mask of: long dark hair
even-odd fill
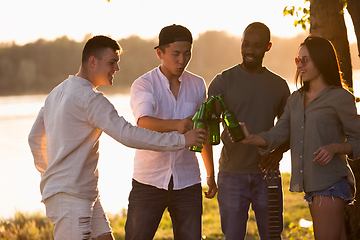
[[[331,86],[338,86],[343,87],[343,81],[338,59],[336,51],[332,43],[327,39],[320,36],[309,35],[300,46],[306,46],[310,56],[316,67],[323,76],[326,83]],[[301,89],[305,91],[309,90],[309,82],[303,82],[300,73],[297,69],[296,76],[296,84],[298,84],[299,79],[300,81]]]

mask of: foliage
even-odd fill
[[[287,239],[291,240],[295,240],[299,239],[306,240],[314,239],[313,228],[314,227],[310,227],[310,229],[302,228],[301,226],[291,223],[289,226],[289,235],[287,235]]]
[[[0,48],[0,95],[13,94],[21,94],[25,91],[29,93],[47,93],[64,79],[64,73],[71,74],[75,74],[79,65],[81,56],[72,54],[75,52],[81,52],[83,43],[71,41],[66,37],[62,37],[50,42],[41,39],[33,43],[27,44],[23,46],[19,46],[14,44],[8,47]]]
[[[355,97],[355,101],[356,103],[360,102],[360,97]],[[353,93],[354,93],[354,89],[349,87],[348,90]]]
[[[305,7],[303,6],[304,7],[298,6],[300,7],[292,6],[286,6],[283,11],[283,16],[290,15],[293,17],[296,16],[297,19],[294,21],[294,25],[295,27],[300,26],[302,27],[302,29],[306,30],[308,25],[310,25],[310,8],[311,7],[307,6],[310,2],[310,0],[304,0]],[[347,4],[346,0],[341,0],[342,6],[343,4],[343,10],[347,5]]]
[[[30,214],[16,213],[14,219],[0,220],[0,239],[43,240],[52,239],[52,226],[48,218],[38,213],[31,215]],[[296,193],[292,193],[288,191],[290,174],[284,173],[282,178],[284,193],[284,230],[281,237],[285,240],[308,239],[313,239],[313,232],[312,228],[304,228],[298,225],[301,218],[311,219],[307,205],[303,200],[302,194]],[[202,239],[211,240],[221,240],[225,239],[221,231],[220,218],[218,210],[218,204],[216,198],[212,199],[204,199],[203,216],[203,235]],[[126,218],[126,209],[120,214],[109,214],[109,218],[113,229],[114,237],[118,240],[123,240],[125,234],[124,230]],[[163,240],[173,239],[172,226],[169,214],[166,210],[154,239]],[[254,213],[250,210],[246,239],[247,240],[259,239]]]
[[[0,44],[0,95],[41,94],[47,94],[57,85],[72,74],[76,74],[80,64],[83,45],[90,35],[80,42],[72,41],[65,36],[52,41],[41,40],[21,46],[14,44]],[[216,74],[236,64],[241,61],[240,46],[240,38],[230,35],[223,31],[209,31],[199,35],[194,42],[192,58],[187,70],[203,77],[208,85]],[[156,44],[156,39],[141,39],[138,35],[118,40],[124,50],[121,56],[120,71],[114,76],[114,84],[111,88],[102,86],[98,89],[106,93],[128,93],[132,82],[140,76],[160,64],[153,48]],[[273,46],[264,59],[264,65],[271,70],[288,79],[289,84],[293,82],[296,68],[293,60],[296,55],[299,44],[305,38],[305,34],[290,38],[272,37]],[[354,69],[360,68],[360,60],[356,58],[352,60]],[[356,47],[352,47],[352,51],[356,51]]]
[[[51,223],[49,219],[43,216],[39,213],[31,214],[25,214],[18,212],[15,215],[14,219],[4,220],[0,220],[0,239],[9,240],[15,239],[24,240],[45,240],[52,239],[52,234],[53,228]]]
[[[295,14],[297,18],[294,22],[294,26],[297,27],[299,24],[302,28],[302,29],[306,30],[308,24],[309,26],[310,22],[310,9],[309,11],[308,7],[300,7],[290,6],[292,7],[287,6],[286,6],[283,11],[283,15],[285,16],[288,15],[294,16]],[[305,0],[305,2],[309,2],[311,0]],[[302,14],[301,11],[301,9],[302,10]],[[287,8],[289,7],[289,9]],[[300,20],[299,18],[300,16]],[[301,13],[301,16],[300,14]]]

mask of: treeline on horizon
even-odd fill
[[[52,41],[47,41],[43,39],[22,46],[14,44],[0,44],[0,95],[48,94],[52,89],[70,75],[76,74],[81,62],[81,54],[84,43],[91,35],[87,35],[82,42],[73,41],[64,36]],[[192,59],[187,70],[203,77],[208,85],[216,74],[228,68],[241,62],[240,45],[240,37],[233,36],[224,31],[209,31],[199,35],[194,41]],[[118,40],[123,49],[120,64],[121,71],[115,74],[113,87],[99,87],[99,90],[109,94],[116,93],[128,93],[132,82],[137,78],[160,64],[153,46],[157,43],[157,39],[141,39],[138,35]],[[286,38],[272,37],[273,47],[265,56],[264,61],[265,66],[287,79],[289,84],[293,84],[296,69],[294,61],[299,45],[306,37],[305,33],[292,38]],[[350,45],[351,50],[353,69],[360,69],[360,62],[357,52],[356,43]]]

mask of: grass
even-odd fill
[[[15,214],[14,218],[10,219],[4,219],[0,220],[0,239],[9,240],[15,239],[22,240],[45,240],[52,239],[52,226],[50,221],[44,216],[38,213],[32,214],[20,213]],[[285,240],[313,239],[313,233],[312,228],[302,228],[299,224],[300,219],[311,220],[310,213],[306,202],[303,201],[303,194],[289,192],[289,186],[290,174],[286,173],[282,175],[284,194],[284,230],[281,237]],[[210,240],[220,240],[225,239],[221,231],[220,218],[218,210],[218,204],[216,199],[204,199],[203,230],[203,239]],[[120,240],[124,239],[124,229],[126,218],[126,212],[124,209],[122,213],[114,214],[109,214],[109,218],[113,229],[116,240]],[[154,239],[161,240],[168,240],[173,239],[172,226],[170,216],[166,210]],[[254,213],[250,210],[248,225],[247,230],[246,240],[251,240],[260,239],[258,233]]]

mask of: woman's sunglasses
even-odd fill
[[[301,61],[302,66],[304,66],[304,68],[307,64],[309,60],[308,58],[304,57],[296,57],[295,60],[296,65],[298,65]]]

